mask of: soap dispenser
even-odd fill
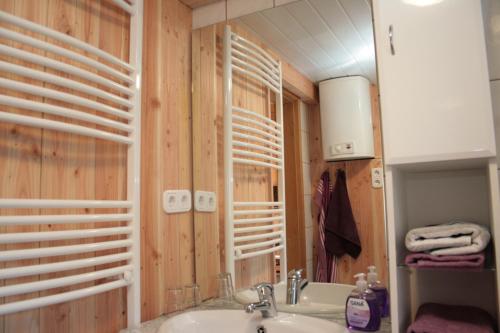
[[[368,267],[368,272],[367,276],[368,284],[368,288],[372,290],[375,294],[377,298],[377,302],[379,303],[381,317],[383,318],[389,316],[389,297],[387,289],[378,279],[378,275],[376,271],[376,267],[372,265]]]
[[[366,274],[360,273],[353,276],[357,279],[355,288],[348,297],[346,302],[345,315],[348,328],[353,330],[366,331],[378,331],[381,323],[380,310],[375,293],[372,290],[368,289],[368,285],[365,279]]]

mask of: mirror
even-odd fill
[[[317,259],[319,248],[318,217],[320,209],[314,201],[321,173],[329,171],[333,185],[337,169],[345,170],[349,197],[362,249],[357,260],[345,255],[332,261],[335,268],[329,271],[328,281],[344,284],[354,284],[353,274],[366,271],[369,265],[377,265],[380,280],[388,285],[383,189],[372,187],[371,175],[372,169],[382,167],[382,153],[376,70],[371,9],[368,1],[352,1],[300,0],[228,21],[232,31],[260,46],[281,60],[283,72],[283,117],[285,164],[287,256],[288,269],[303,268],[309,281],[316,281]],[[196,278],[201,287],[202,298],[217,296],[216,275],[225,270],[224,199],[224,132],[223,40],[225,22],[194,30],[192,35],[193,87],[193,138],[194,190],[211,191],[217,193],[217,210],[211,213],[195,212],[195,242]],[[314,86],[324,79],[360,75],[370,80],[370,87],[375,157],[371,159],[324,162],[322,150],[319,104]],[[278,182],[277,174],[264,168],[234,167],[234,190],[236,200],[274,201],[273,190]],[[235,278],[236,288],[247,288],[258,282],[267,281],[278,282],[280,274],[286,274],[276,253],[237,261]],[[235,74],[233,84],[233,104],[269,116],[276,114],[275,95],[270,89],[254,83],[248,76]]]

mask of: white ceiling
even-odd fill
[[[372,18],[369,0],[302,0],[282,6],[245,16],[238,19],[243,24],[261,38],[287,61],[308,77],[315,82],[334,77],[350,75],[361,75],[368,78],[372,82],[376,83],[376,70]]]

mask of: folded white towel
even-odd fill
[[[418,228],[410,230],[406,236],[405,243],[408,250],[414,252],[430,251],[430,254],[437,255],[462,255],[476,253],[482,251],[489,243],[491,236],[489,232],[485,227],[473,223],[461,222],[454,222],[452,223]]]

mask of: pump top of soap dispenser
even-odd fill
[[[378,274],[376,271],[376,266],[371,265],[373,266],[368,266],[368,271],[369,271],[367,275],[367,279],[369,284],[377,283],[378,281]]]
[[[359,273],[353,276],[357,279],[356,284],[358,291],[362,293],[366,291],[368,287],[367,281],[365,280],[366,274],[364,273]]]

